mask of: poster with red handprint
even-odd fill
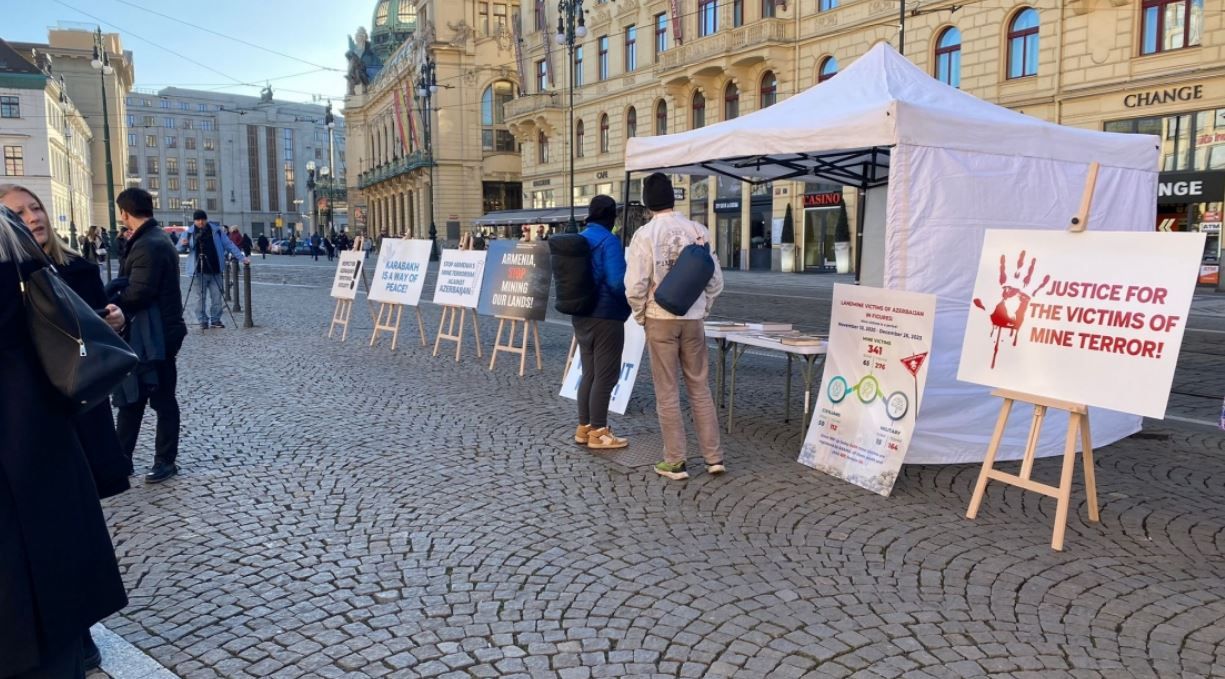
[[[1068,233],[1064,231],[986,230],[957,376],[959,380],[1156,418],[1163,418],[1194,289],[1205,238],[1203,233],[1107,232]]]

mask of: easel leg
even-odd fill
[[[344,312],[343,329],[341,339],[342,342],[346,341],[352,310],[352,300],[345,300]]]
[[[538,323],[535,321],[531,321],[532,332],[534,343],[537,368],[538,371],[543,369],[540,342],[538,332]]]
[[[1046,412],[1046,407],[1041,405],[1034,405],[1033,417],[1030,428],[1023,460],[1020,472],[1020,478],[1026,480],[1030,479],[1036,453],[1036,449],[1039,443],[1040,433]]]
[[[1098,501],[1096,490],[1095,473],[1091,436],[1089,414],[1080,415],[1081,438],[1082,446],[1082,455],[1089,520],[1094,523],[1100,521]]]
[[[446,322],[446,321],[450,307],[443,307],[433,352],[433,356],[437,356],[438,354],[443,333],[443,328]]]
[[[731,367],[730,386],[727,407],[728,411],[727,420],[727,432],[731,435],[733,428],[734,409],[736,378],[736,372],[738,361],[744,350],[743,345],[733,344],[731,347]]]
[[[1058,501],[1051,547],[1057,551],[1062,551],[1071,497],[1072,483],[1076,458],[1075,448],[1080,418],[1080,414],[1070,414],[1066,438],[1060,484],[1057,500]]]
[[[519,377],[525,376],[526,361],[528,350],[529,334],[528,321],[522,321],[518,322],[512,321],[511,330],[511,344],[515,347],[515,326],[520,325],[522,329],[522,342],[518,349],[521,358],[520,364]]]
[[[994,431],[987,450],[966,516],[969,519],[975,519],[985,494],[985,489],[989,479],[988,474],[992,469],[1013,404],[1013,399],[1004,399],[1000,411]]]
[[[565,365],[563,372],[563,380],[567,374],[568,376],[574,357],[576,348],[577,340],[576,336],[572,334],[571,342],[569,348]]]
[[[479,318],[477,313],[474,310],[471,317],[472,321],[477,358],[483,358],[482,347],[482,340],[479,325]]]
[[[396,350],[398,342],[398,334],[401,326],[403,305],[395,305],[396,316],[394,326],[392,333],[392,340],[391,349],[393,352]],[[390,309],[388,312],[388,320],[390,320]]]
[[[414,307],[419,329],[421,346],[427,346],[426,334],[423,317],[419,307]]]
[[[467,308],[461,308],[458,322],[458,333],[455,360],[457,363],[461,360],[463,339],[463,335],[464,321],[467,314]],[[453,309],[451,319],[451,324],[449,327],[449,334],[455,335],[456,316]]]
[[[496,361],[501,341],[502,334],[505,322],[505,319],[499,319],[499,323],[495,338],[495,342],[491,354],[491,360],[489,369],[492,371],[496,365]]]

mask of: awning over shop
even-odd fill
[[[530,224],[564,224],[570,221],[570,206],[552,208],[507,210],[497,211],[488,213],[474,220],[474,224],[480,226],[512,226]],[[587,212],[587,206],[575,207],[574,211],[575,219],[581,224],[585,219]]]

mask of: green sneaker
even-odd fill
[[[657,474],[673,480],[687,480],[689,476],[686,470],[685,462],[681,462],[673,464],[665,461],[656,464],[654,468]]]

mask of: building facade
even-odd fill
[[[388,45],[387,35],[411,34],[384,59],[379,56],[368,83],[353,82],[343,110],[351,130],[347,158],[351,169],[348,187],[355,211],[365,212],[369,232],[427,239],[432,222],[438,241],[455,242],[462,229],[488,211],[521,207],[519,147],[503,119],[503,105],[514,97],[519,87],[514,67],[511,19],[518,11],[517,2],[469,0],[458,2],[381,0],[376,5],[369,42],[375,45]],[[370,64],[364,29],[360,29],[350,63]],[[420,93],[420,78],[434,64],[428,102]]]
[[[129,149],[122,166],[124,181],[128,186],[141,186],[155,195],[155,217],[164,225],[187,225],[195,209],[204,209],[213,222],[239,226],[243,232],[274,237],[287,236],[292,228],[300,235],[328,227],[326,206],[332,204],[332,227],[342,231],[348,223],[343,190],[345,174],[345,130],[343,118],[335,117],[334,128],[327,128],[325,106],[274,100],[270,89],[257,97],[167,87],[157,91],[135,91],[126,98],[126,143]],[[308,162],[316,168],[316,198],[322,211],[316,223],[309,183]],[[332,195],[322,169],[337,182]]]
[[[567,55],[551,43],[557,30],[557,9],[542,1],[524,9],[524,70],[531,76],[520,97],[506,105],[506,118],[523,147],[523,179],[530,204],[546,207],[572,200],[581,205],[595,192],[623,197],[625,138],[690,130],[758,110],[834,75],[878,42],[888,41],[932,76],[983,99],[1053,122],[1099,130],[1155,133],[1163,138],[1163,171],[1210,174],[1163,175],[1157,228],[1209,231],[1211,251],[1217,250],[1225,180],[1214,173],[1225,169],[1225,15],[1218,4],[1187,0],[1062,0],[1049,4],[930,2],[905,18],[904,45],[900,45],[898,3],[882,0],[628,0],[587,6],[586,33],[575,54],[575,186],[568,186]],[[756,187],[714,178],[677,177],[678,209],[709,225],[724,267],[762,270],[781,263],[768,255],[775,239],[770,227],[791,206],[795,219],[796,270],[832,270],[838,218],[846,209],[854,232],[856,192],[836,185],[782,182]],[[638,178],[628,187],[631,200],[640,195]]]
[[[133,53],[124,49],[119,34],[105,33],[100,35],[102,50],[111,69],[109,74],[94,68],[96,34],[89,28],[60,27],[50,29],[47,43],[10,43],[12,47],[33,64],[49,59],[52,71],[63,78],[69,96],[80,116],[84,118],[92,134],[88,156],[91,166],[92,188],[89,209],[85,214],[77,216],[79,230],[83,233],[87,224],[109,229],[111,204],[106,165],[108,160],[104,119],[104,98],[107,121],[109,125],[110,157],[116,195],[123,186],[123,160],[128,154],[125,105],[124,99],[133,86],[135,75]]]
[[[0,183],[20,184],[35,192],[44,202],[54,229],[63,238],[70,241],[75,234],[83,235],[90,216],[93,182],[91,159],[92,134],[84,116],[77,109],[54,71],[54,63],[41,58],[39,64],[32,63],[6,42],[0,40],[0,150],[3,154],[3,165],[0,169]]]

